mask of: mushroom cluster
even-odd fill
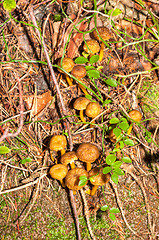
[[[49,175],[54,179],[59,180],[61,183],[62,187],[66,187],[72,190],[74,194],[80,189],[84,187],[87,183],[88,182],[87,178],[91,177],[90,183],[91,182],[94,186],[91,192],[92,197],[94,195],[97,189],[97,186],[106,184],[109,180],[109,174],[105,174],[101,173],[101,168],[95,168],[91,169],[91,163],[95,162],[99,157],[100,153],[97,146],[95,144],[91,143],[83,143],[81,144],[80,144],[76,152],[74,151],[66,152],[62,155],[60,159],[60,163],[57,163],[51,167],[49,171]],[[78,161],[77,160],[81,161],[81,162],[86,164],[86,168],[85,170],[84,166],[80,168],[75,166],[75,161]],[[86,177],[86,180],[83,185],[79,185],[80,179],[81,176]],[[101,179],[99,180],[93,180],[93,176],[96,179]],[[69,164],[71,169],[69,171],[68,168]],[[99,174],[99,177],[95,176]],[[56,135],[56,137],[58,136],[60,135]],[[52,144],[51,147],[53,148]],[[57,150],[56,146],[55,149]],[[51,143],[53,142],[52,140]]]
[[[93,119],[99,115],[101,111],[101,110],[100,106],[98,102],[92,102],[88,99],[84,97],[78,97],[75,101],[73,105],[74,109],[79,110],[80,112],[80,118],[82,122],[85,122],[85,118],[84,117],[83,112],[85,109],[85,112],[86,116],[87,116]],[[92,122],[93,123],[95,123],[94,119]]]

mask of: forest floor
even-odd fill
[[[0,197],[0,239],[5,240],[21,239],[26,240],[55,239],[85,240],[89,239],[154,240],[159,239],[159,56],[159,5],[156,0],[140,1],[126,0],[90,1],[41,1],[37,0],[25,1],[4,0],[0,4],[0,135],[0,176],[1,180]],[[50,152],[49,147],[50,138],[55,135],[64,135],[67,140],[66,152],[76,151],[80,144],[90,142],[96,145],[100,152],[99,158],[91,164],[93,169],[98,166],[110,171],[111,179],[106,185],[99,186],[94,196],[88,194],[93,185],[89,182],[82,190],[77,191],[75,195],[67,188],[63,188],[59,181],[51,178],[49,174],[50,167],[55,164],[53,158],[60,162],[61,151]],[[92,33],[99,27],[106,27],[110,39],[104,41],[105,45],[103,58],[99,62],[99,51],[94,55],[84,52],[83,45],[94,37]],[[97,102],[100,106],[100,112],[94,121],[84,113],[85,124],[80,120],[79,111],[74,109],[74,102],[80,96],[88,98],[90,102]],[[69,56],[76,64],[81,64],[86,70],[86,76],[82,79],[74,77],[71,72],[67,74],[73,79],[70,86],[66,80],[66,74],[59,71],[59,59]],[[134,122],[130,120],[129,112],[134,109],[143,114],[140,122]],[[112,143],[109,133],[115,127],[115,139]],[[74,164],[81,168],[85,168],[85,164],[78,160]],[[79,82],[85,88],[84,93]],[[100,38],[99,42],[100,48],[102,44]],[[132,131],[128,132],[131,124]]]

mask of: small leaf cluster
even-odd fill
[[[119,149],[123,149],[125,145],[132,146],[134,146],[135,145],[133,140],[128,138],[125,134],[129,128],[130,127],[128,122],[126,118],[125,119],[124,117],[119,120],[118,118],[112,118],[109,122],[111,125],[109,129],[110,131],[113,127],[113,133],[115,134],[117,141],[120,145],[119,144]],[[113,150],[116,151],[116,149]],[[115,128],[114,126],[115,124]]]
[[[109,213],[109,218],[113,221],[115,221],[116,217],[115,214],[120,212],[121,211],[117,208],[111,208],[107,205],[105,205],[101,207],[101,211],[107,211],[108,209]]]
[[[117,158],[115,154],[109,154],[106,158],[106,164],[109,165],[104,168],[103,169],[103,174],[111,173],[111,177],[112,181],[116,184],[118,184],[118,179],[120,175],[125,175],[124,171],[120,168],[123,162],[130,163],[131,163],[131,159],[128,157],[122,157],[121,160],[117,160]]]
[[[95,79],[97,79],[101,77],[100,74],[102,72],[98,71],[102,68],[101,66],[97,67],[97,68],[92,65],[96,63],[97,63],[99,59],[99,55],[94,55],[89,59],[85,57],[81,56],[75,59],[75,63],[78,64],[84,64],[89,63],[89,65],[85,66],[87,73],[88,77],[93,81]],[[108,86],[115,87],[117,86],[117,83],[115,79],[111,78],[106,77],[108,78],[106,79],[102,78],[102,79]]]

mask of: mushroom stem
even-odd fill
[[[132,130],[132,125],[131,125],[128,130],[127,133],[129,136]]]
[[[105,46],[103,42],[102,41],[101,46],[99,56],[99,61],[102,61],[104,52],[104,46]]]
[[[91,163],[87,162],[86,166],[87,170],[88,173],[91,169]]]
[[[71,169],[74,169],[75,167],[75,163],[74,162],[70,162]]]
[[[83,114],[83,110],[80,110],[80,118],[82,122],[86,122],[84,117]]]
[[[66,79],[68,84],[70,85],[68,86],[73,86],[73,83],[71,82],[73,82],[71,78],[67,75],[66,74]]]
[[[73,189],[73,195],[77,194],[76,193],[75,189],[74,191]]]
[[[52,152],[51,150],[50,152],[50,156],[52,161],[56,164],[57,164],[57,159],[56,158],[54,159]]]
[[[66,186],[63,180],[64,179],[60,180],[59,180],[63,188],[67,187]]]
[[[94,196],[97,190],[98,186],[99,185],[94,185],[93,187],[90,195],[93,196]]]
[[[61,152],[61,156],[65,154],[65,149],[62,149]]]
[[[85,95],[89,95],[89,94],[85,88],[86,87],[82,86],[79,82],[78,85],[82,91],[83,91]],[[82,82],[80,78],[80,80],[83,84],[83,80]]]

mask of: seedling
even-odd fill
[[[109,213],[109,218],[113,221],[115,221],[116,217],[115,215],[116,213],[120,213],[120,210],[117,208],[111,208],[107,205],[105,205],[101,207],[101,210],[104,211],[108,211]]]

